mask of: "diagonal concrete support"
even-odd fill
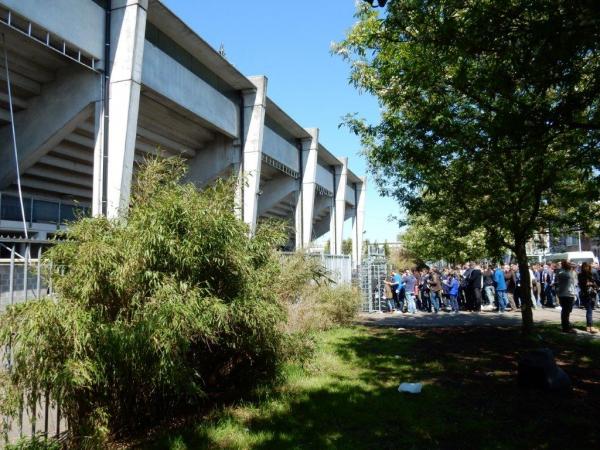
[[[256,86],[256,90],[243,92],[243,113],[244,127],[243,154],[243,209],[242,213],[243,219],[249,226],[251,235],[255,232],[256,228],[258,208],[258,200],[260,185],[260,173],[262,161],[262,153],[267,94],[267,78],[262,76],[248,78]]]
[[[359,183],[354,184],[354,188],[356,193],[356,202],[355,215],[352,222],[352,257],[354,268],[360,265],[362,261],[363,251],[362,253],[363,241],[364,222],[366,195],[366,183],[367,181],[365,177],[361,178],[362,183],[358,184]]]
[[[60,143],[66,136],[73,132],[80,123],[92,115],[93,108],[92,103],[100,98],[100,78],[96,75],[82,69],[75,70],[71,69],[69,73],[59,73],[56,81],[43,86],[41,95],[30,100],[27,109],[15,114],[15,126],[20,168],[22,174],[54,147]],[[16,179],[11,131],[10,126],[4,126],[0,131],[0,160],[4,162],[0,167],[0,188],[5,188]]]
[[[311,136],[311,138],[302,141],[301,159],[301,167],[302,179],[301,190],[296,207],[296,249],[308,247],[311,241],[314,212],[314,206],[316,182],[316,176],[318,149],[319,128],[306,129]]]
[[[259,198],[258,212],[258,216],[260,216],[266,212],[290,194],[298,189],[298,181],[285,175],[281,175],[265,184],[262,188],[262,193]]]
[[[330,231],[330,212],[328,212],[326,216],[321,220],[317,222],[313,225],[313,239],[318,239],[325,234]]]
[[[141,84],[141,78],[148,0],[113,0],[111,12],[111,50],[109,96],[108,154],[103,156],[106,166],[106,216],[113,218],[125,214],[128,208],[133,170]]]
[[[195,156],[188,161],[188,171],[184,181],[194,183],[198,188],[202,188],[218,179],[223,177],[228,178],[235,172],[235,167],[239,162],[239,145],[234,145],[234,141],[218,133],[210,144],[204,148],[196,152]]]
[[[335,195],[334,205],[330,220],[330,252],[334,255],[342,255],[342,249],[343,233],[345,217],[347,176],[348,166],[348,158],[340,158],[341,165],[334,167],[334,180],[333,180]]]

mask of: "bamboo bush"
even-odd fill
[[[238,218],[234,209],[234,181],[220,181],[200,192],[191,184],[181,183],[186,167],[180,159],[150,160],[137,175],[128,216],[124,219],[86,218],[71,224],[62,241],[47,252],[46,257],[57,270],[51,273],[57,297],[13,306],[0,317],[0,345],[10,346],[13,356],[12,368],[0,381],[0,414],[16,415],[23,397],[31,407],[38,396],[48,391],[52,399],[59,402],[69,425],[71,444],[76,447],[102,447],[108,438],[121,436],[139,427],[145,427],[181,410],[202,404],[207,396],[263,380],[273,375],[285,353],[285,310],[274,289],[281,271],[276,249],[286,240],[283,226],[271,223],[260,227],[253,238],[249,238],[247,226]]]

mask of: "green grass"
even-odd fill
[[[168,432],[150,444],[146,442],[141,448],[170,449],[176,450],[209,448],[238,449],[448,449],[556,449],[599,448],[600,346],[598,342],[562,335],[553,326],[541,329],[542,342],[523,341],[516,329],[474,328],[403,331],[354,327],[335,330],[320,334],[316,357],[309,367],[287,366],[280,386],[260,389],[253,400],[219,408],[194,425]],[[565,394],[519,389],[516,384],[516,367],[520,348],[548,346],[556,352],[557,359],[573,380],[574,392]],[[396,390],[401,381],[418,381],[426,383],[420,395],[401,394]]]

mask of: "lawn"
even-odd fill
[[[257,449],[462,449],[599,449],[600,409],[600,342],[558,334],[555,328],[542,328],[535,341],[523,344],[518,329],[476,328],[431,329],[407,331],[360,327],[335,329],[319,336],[316,357],[308,367],[287,366],[280,385],[259,391],[254,399],[220,408],[193,425],[170,431],[151,443],[145,442],[140,448],[171,449],[175,450],[208,448]],[[540,391],[519,389],[516,383],[516,370],[520,347],[537,347],[546,345],[555,350],[558,362],[572,378],[574,386],[572,393],[547,393]],[[397,388],[400,381],[419,381],[425,383],[422,393],[415,395],[398,393]]]

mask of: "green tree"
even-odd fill
[[[352,253],[352,240],[351,238],[347,238],[342,241],[342,253],[345,255],[351,255]]]
[[[489,255],[485,242],[485,232],[481,229],[474,230],[466,234],[458,233],[455,226],[444,216],[435,221],[421,215],[408,218],[408,227],[401,237],[401,241],[405,249],[416,259],[427,261],[435,261],[444,260],[453,264],[482,259]]]
[[[347,116],[346,123],[360,136],[370,167],[382,191],[397,198],[409,213],[437,218],[445,215],[456,226],[457,234],[483,229],[489,249],[510,248],[518,259],[524,291],[523,328],[526,333],[533,328],[526,245],[536,229],[558,229],[575,225],[584,229],[598,211],[598,179],[600,124],[600,9],[595,1],[550,0],[533,2],[528,0],[479,1],[447,0],[391,0],[385,15],[381,17],[365,3],[358,6],[358,21],[344,40],[332,49],[351,63],[351,81],[357,88],[377,96],[382,108],[380,123],[369,124],[355,116]]]
[[[390,250],[389,244],[388,244],[387,240],[386,240],[383,245],[384,253],[386,258],[389,258],[391,253]]]

